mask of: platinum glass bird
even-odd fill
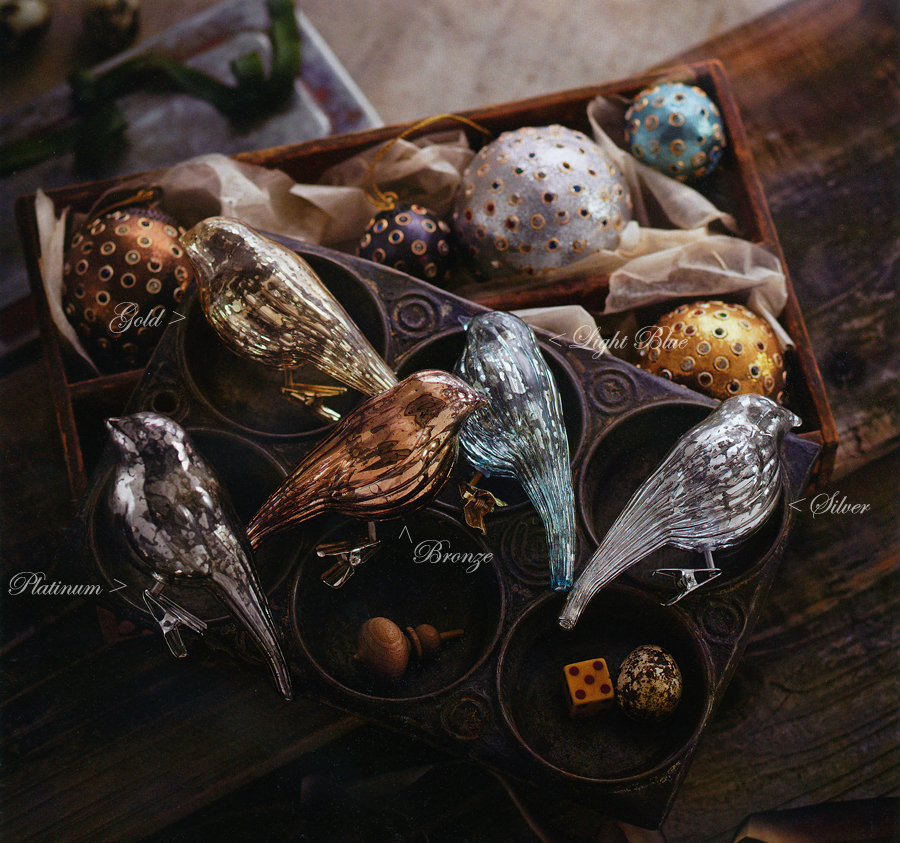
[[[248,544],[239,527],[226,491],[207,462],[201,457],[183,428],[170,418],[150,411],[107,420],[106,424],[119,454],[109,498],[113,517],[144,568],[160,585],[144,593],[150,610],[161,607],[167,613],[160,624],[175,655],[186,654],[176,626],[185,622],[200,632],[206,625],[161,595],[161,584],[200,586],[210,591],[248,632],[266,658],[279,689],[286,699],[292,699],[291,682],[264,592],[259,585]]]
[[[483,400],[478,392],[451,374],[431,369],[410,375],[393,388],[370,399],[348,414],[318,446],[308,453],[250,521],[247,532],[254,548],[266,537],[328,511],[368,520],[389,519],[432,502],[456,465],[459,428]]]
[[[544,523],[547,538],[552,589],[566,591],[572,586],[575,538],[574,497],[568,441],[564,423],[561,400],[554,378],[543,357],[532,329],[516,316],[498,310],[474,317],[468,324],[465,350],[454,371],[464,380],[483,392],[488,398],[487,404],[474,412],[461,431],[460,442],[467,460],[483,474],[514,478],[521,483]]]
[[[293,384],[289,370],[308,362],[341,383],[371,397],[397,384],[397,379],[334,296],[327,289],[310,265],[294,252],[239,221],[219,216],[202,220],[180,238],[195,269],[201,305],[210,324],[233,352],[285,371],[285,392],[306,404],[329,421],[338,416],[321,405],[322,399],[344,390],[312,384]]]
[[[616,576],[651,553],[667,545],[704,553],[706,569],[663,569],[659,572],[675,576],[681,592],[667,606],[721,573],[713,564],[712,550],[733,546],[761,527],[777,505],[787,480],[781,452],[785,433],[802,422],[795,414],[761,395],[747,394],[727,399],[710,416],[683,435],[656,470],[629,501],[582,572],[569,595],[559,621],[562,627],[571,629],[592,597]]]

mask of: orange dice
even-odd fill
[[[591,659],[585,661],[569,664],[564,667],[564,681],[568,695],[570,716],[575,717],[593,714],[599,711],[612,706],[614,699],[613,685],[604,659]]]

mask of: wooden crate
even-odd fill
[[[589,133],[586,105],[597,96],[630,98],[655,81],[669,77],[692,81],[711,94],[720,107],[729,141],[722,163],[709,181],[714,202],[735,217],[740,236],[773,252],[788,273],[739,114],[721,63],[711,61],[613,82],[462,112],[464,116],[496,134],[523,126],[556,123]],[[51,319],[39,272],[40,250],[32,195],[18,199],[16,214],[37,311],[51,390],[56,408],[73,495],[80,498],[106,437],[102,419],[119,411],[139,378],[140,371],[91,378],[79,362],[66,353]],[[816,486],[828,481],[838,444],[833,419],[797,300],[788,276],[788,301],[779,319],[796,344],[793,361],[795,373],[794,408],[807,422],[800,434],[823,448],[814,479]],[[414,122],[335,136],[237,155],[237,160],[283,171],[297,182],[316,182],[325,169],[417,126]],[[473,294],[471,298],[488,307],[502,309],[558,304],[581,304],[589,310],[600,310],[607,291],[607,279],[599,277],[587,281],[565,282],[500,294]],[[69,206],[76,212],[86,212],[103,192],[124,179],[112,179],[55,190],[49,193],[58,208]],[[461,126],[450,118],[410,132],[410,137]],[[476,149],[484,140],[478,132],[468,129],[470,142]]]

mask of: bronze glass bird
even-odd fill
[[[367,401],[345,417],[299,464],[250,521],[247,532],[254,548],[266,537],[328,511],[368,520],[391,518],[432,502],[452,472],[457,457],[458,431],[467,418],[484,400],[478,392],[451,374],[433,369],[410,375],[393,388]]]
[[[695,574],[702,573],[707,581],[720,573],[714,566],[711,553],[716,549],[733,546],[762,526],[777,504],[787,481],[781,454],[784,433],[802,422],[795,414],[760,395],[740,395],[723,402],[710,416],[683,435],[649,479],[636,492],[607,533],[600,546],[574,584],[559,620],[561,626],[570,630],[591,598],[616,576],[651,553],[667,545],[704,553],[707,568],[663,571],[677,576],[681,590],[671,604],[699,585]]]
[[[533,331],[524,321],[509,313],[495,311],[477,316],[468,322],[465,349],[455,370],[463,379],[484,392],[489,401],[467,421],[460,434],[462,450],[469,462],[483,474],[515,478],[521,483],[545,525],[552,589],[566,592],[572,585],[575,545],[574,495],[568,443],[561,401],[556,382],[542,355]]]
[[[289,370],[307,362],[344,384],[368,395],[375,395],[397,384],[397,379],[334,296],[327,289],[309,264],[294,252],[235,219],[214,217],[201,221],[180,238],[195,268],[200,300],[208,321],[233,352],[286,371],[285,391],[333,422],[337,416],[321,406],[321,399],[342,390],[334,387],[293,384]]]
[[[211,467],[201,457],[183,428],[170,418],[149,411],[105,421],[119,454],[109,498],[114,520],[143,567],[159,584],[200,586],[210,591],[249,633],[266,658],[280,690],[287,700],[292,698],[290,679],[264,593],[258,582],[247,541],[239,527],[229,499]],[[159,587],[144,593],[149,608],[161,607],[167,615],[160,623],[174,654],[185,654],[176,626],[185,622],[200,632],[206,625],[159,594]]]

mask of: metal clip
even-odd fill
[[[143,593],[144,601],[151,615],[160,627],[171,653],[176,657],[184,657],[188,654],[178,629],[182,625],[201,635],[207,628],[207,624],[181,607],[162,593],[163,583],[157,582],[152,589],[145,589]]]
[[[373,522],[369,522],[369,542],[349,541],[319,544],[316,549],[318,557],[336,557],[337,561],[333,566],[320,575],[323,582],[333,588],[339,588],[351,577],[357,567],[367,561],[375,552],[380,544],[375,535],[375,527]]]
[[[721,574],[721,570],[715,567],[711,551],[703,550],[707,568],[674,568],[658,569],[652,573],[674,577],[679,592],[676,596],[662,605],[670,606],[676,603],[689,593],[716,578]],[[702,581],[698,581],[697,575],[705,575]]]
[[[484,523],[484,516],[492,512],[495,507],[504,507],[508,505],[488,491],[475,486],[481,479],[481,473],[477,472],[470,482],[460,481],[459,486],[459,493],[464,502],[463,511],[466,522],[469,526],[486,534],[486,527]]]
[[[337,396],[347,392],[346,387],[321,384],[294,383],[291,368],[284,368],[284,384],[281,388],[282,393],[306,407],[321,420],[327,423],[333,423],[341,419],[340,413],[322,404],[326,398]]]

